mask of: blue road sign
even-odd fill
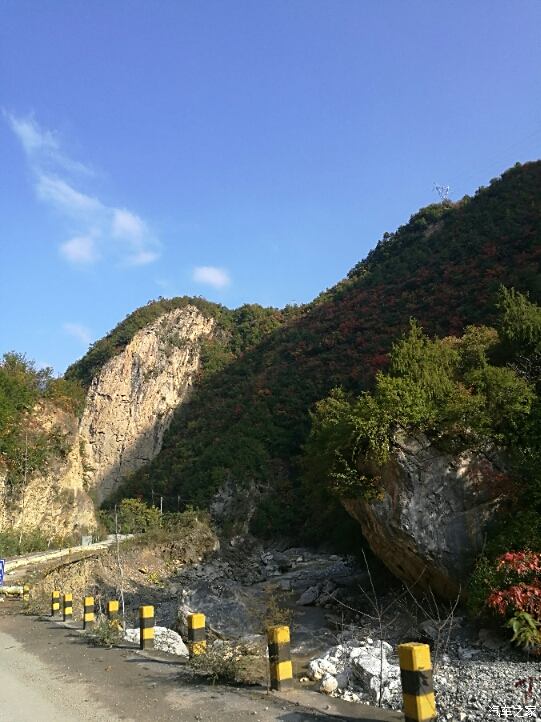
[[[5,566],[5,561],[4,559],[0,559],[0,587],[3,583]]]

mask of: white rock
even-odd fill
[[[154,647],[155,649],[179,656],[185,657],[189,657],[189,652],[180,635],[171,629],[159,626],[155,626],[154,631],[155,635],[154,640]],[[140,636],[140,632],[138,628],[130,628],[125,630],[124,637],[128,641],[138,644]]]
[[[336,675],[337,671],[336,665],[328,658],[313,659],[309,664],[310,676],[315,680],[319,680],[323,678],[325,674]]]
[[[325,656],[311,661],[309,665],[310,673],[313,679],[325,679],[327,675],[332,676],[338,685],[332,694],[348,701],[364,701],[374,704],[381,702],[389,705],[400,690],[400,671],[398,665],[390,664],[386,655],[393,649],[388,643],[368,638],[362,642],[355,640],[343,643],[329,650]]]
[[[326,694],[331,694],[338,689],[338,683],[336,679],[333,675],[326,673],[321,682],[320,691]]]

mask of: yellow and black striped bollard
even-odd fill
[[[428,645],[419,643],[406,643],[398,646],[399,659],[403,697],[403,702],[405,722],[429,722],[436,719],[437,715],[432,674],[432,667],[430,655],[430,649]]]
[[[56,591],[52,591],[51,598],[51,614],[52,618],[60,616],[60,591],[54,590]]]
[[[30,600],[30,585],[26,583],[23,586],[22,599],[24,604],[27,606]]]
[[[109,600],[107,603],[107,616],[109,621],[113,621],[118,622],[119,610],[119,600]]]
[[[206,619],[204,614],[200,613],[189,614],[187,619],[188,625],[188,644],[189,656],[192,657],[207,653],[206,652]]]
[[[65,593],[63,597],[63,622],[71,621],[73,616],[73,597],[72,593]]]
[[[93,596],[85,596],[83,600],[83,629],[87,629],[92,627],[95,622],[95,604]]]
[[[293,681],[293,675],[290,646],[290,631],[288,626],[272,626],[267,631],[270,669],[271,689],[279,691],[292,687]]]
[[[155,624],[154,609],[153,605],[144,605],[139,608],[140,626],[140,649],[152,649],[154,646],[154,626]]]

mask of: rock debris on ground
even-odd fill
[[[188,650],[180,635],[174,631],[165,627],[159,626],[155,626],[154,631],[154,648],[160,651],[166,652],[177,656],[188,657]],[[129,628],[125,630],[124,637],[127,641],[134,643],[139,643],[140,635],[140,630],[135,628]]]

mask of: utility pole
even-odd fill
[[[163,512],[163,496],[160,496],[160,513],[162,516]]]
[[[24,455],[23,484],[22,493],[21,516],[20,524],[19,543],[19,548],[22,543],[23,532],[24,526],[25,498],[25,492],[27,483],[28,465],[28,432],[26,428],[25,433],[25,450]]]

